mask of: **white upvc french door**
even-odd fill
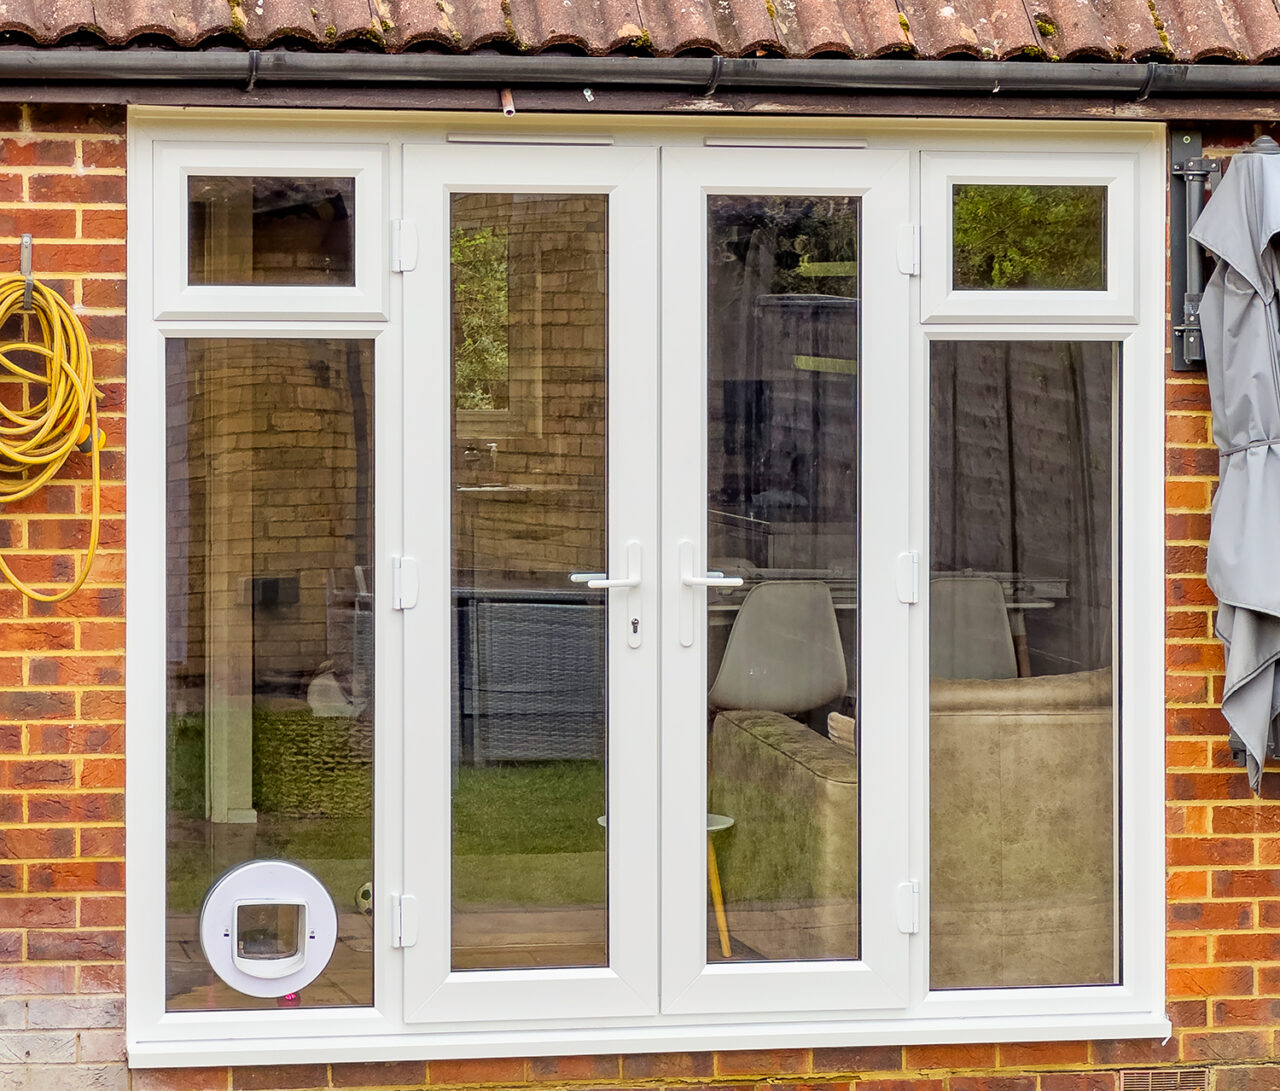
[[[480,1021],[539,1022],[650,1014],[657,1008],[657,700],[659,649],[656,444],[657,428],[657,150],[649,148],[441,144],[405,147],[405,216],[418,230],[418,263],[405,274],[405,554],[420,572],[418,603],[405,611],[404,892],[419,915],[415,934],[405,935],[405,1021],[464,1026]]]
[[[712,147],[663,149],[662,209],[662,1008],[664,1013],[827,1012],[905,1005],[913,893],[908,847],[908,619],[913,561],[908,538],[909,248],[910,156],[898,151]],[[830,645],[847,660],[847,680],[824,689],[817,660]],[[857,751],[839,749],[824,738],[829,725],[857,732]],[[748,634],[749,591],[765,608],[760,632]],[[835,771],[804,767],[815,744]],[[789,611],[806,620],[798,632],[787,631]],[[804,797],[810,790],[828,793],[822,804]],[[794,636],[795,648],[768,662]]]
[[[445,144],[405,148],[405,219],[417,227],[417,265],[405,271],[405,526],[401,577],[405,645],[405,858],[401,909],[407,1021],[465,1028],[481,1020],[545,1026],[590,1017],[832,1012],[903,1007],[914,902],[907,833],[907,622],[910,574],[906,459],[886,456],[908,431],[908,254],[909,160],[907,153],[840,149],[664,149],[646,148]],[[813,675],[822,649],[831,673],[810,696],[733,693],[721,644],[769,645],[750,633],[748,592],[799,618],[796,674]],[[783,851],[791,817],[815,834],[790,876],[753,879],[751,862]],[[754,720],[792,739],[791,786],[768,781],[774,745],[741,724]],[[742,565],[744,586],[708,596],[708,554]],[[734,783],[708,767],[709,737],[743,759]],[[802,750],[825,745],[835,772],[811,778]],[[838,725],[850,725],[847,750],[833,749]],[[763,812],[744,801],[764,793],[775,797]]]

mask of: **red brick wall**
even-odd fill
[[[24,1088],[22,1064],[31,1088],[123,1088],[123,945],[124,397],[125,142],[123,110],[0,106],[0,276],[17,272],[19,235],[33,234],[35,274],[75,306],[92,344],[108,445],[102,456],[102,546],[87,586],[64,604],[29,603],[7,584],[0,584],[0,1087]],[[0,509],[0,543],[22,578],[67,581],[75,570],[69,554],[87,541],[90,504],[89,459],[77,454],[39,495]],[[8,401],[15,392],[7,383],[0,397]]]
[[[1203,580],[1209,504],[1217,461],[1209,436],[1207,387],[1201,375],[1168,376],[1167,570],[1169,950],[1169,1010],[1177,1030],[1170,1041],[757,1051],[720,1053],[182,1070],[127,1073],[122,1063],[123,783],[123,558],[124,118],[120,110],[0,106],[0,270],[17,269],[17,237],[26,230],[36,236],[36,271],[79,308],[93,343],[109,441],[104,457],[104,544],[87,587],[66,604],[34,606],[0,585],[0,1089],[102,1088],[263,1089],[346,1087],[542,1086],[752,1088],[855,1087],[861,1091],[1117,1091],[1121,1067],[1209,1066],[1215,1091],[1273,1091],[1279,1087],[1280,972],[1280,779],[1269,773],[1261,802],[1251,798],[1243,772],[1229,762],[1220,712],[1222,656],[1211,630],[1213,600]],[[75,459],[41,496],[0,512],[0,544],[29,557],[20,573],[69,576],[66,548],[84,542],[88,462]]]

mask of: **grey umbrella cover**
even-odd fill
[[[1226,649],[1226,674],[1222,712],[1244,745],[1250,786],[1258,792],[1269,733],[1280,709],[1280,396],[1280,334],[1277,329],[1280,258],[1274,237],[1280,230],[1280,155],[1237,154],[1190,234],[1219,259],[1200,306],[1215,439],[1220,452],[1220,484],[1214,500],[1207,564],[1208,583],[1220,602],[1216,630]]]

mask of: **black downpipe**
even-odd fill
[[[618,86],[633,88],[683,88],[703,94],[707,88],[846,92],[901,92],[947,95],[1025,95],[1145,98],[1161,96],[1280,95],[1280,66],[1032,62],[730,58],[664,58],[473,55],[332,53],[326,54],[271,50],[266,51],[130,49],[115,50],[34,48],[0,48],[0,81],[93,83],[122,82],[147,83],[332,84],[353,81],[361,85]]]

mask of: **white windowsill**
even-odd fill
[[[1169,1018],[1150,1012],[1106,1016],[1004,1017],[861,1020],[828,1023],[705,1025],[624,1028],[608,1027],[556,1032],[533,1030],[514,1032],[477,1031],[468,1033],[316,1036],[256,1040],[211,1040],[201,1037],[182,1041],[130,1042],[128,1053],[131,1068],[191,1066],[423,1060],[484,1057],[533,1056],[678,1051],[704,1052],[756,1048],[922,1045],[1059,1040],[1167,1039],[1173,1030]]]

